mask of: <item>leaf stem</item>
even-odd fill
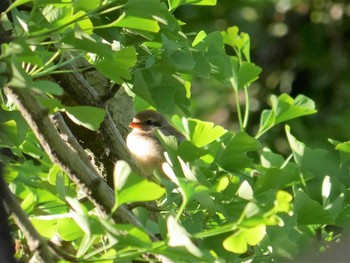
[[[183,201],[176,215],[175,220],[178,221],[185,208],[187,204],[187,201],[185,196],[183,196]]]
[[[242,115],[240,105],[239,98],[238,89],[234,83],[232,79],[230,82],[230,83],[234,91],[234,94],[236,103],[238,119],[240,126],[241,130],[243,130],[244,129],[243,124]]]
[[[238,225],[237,223],[232,223],[220,227],[205,231],[194,234],[194,238],[205,238],[222,234],[233,231],[233,230],[237,229]]]
[[[244,86],[245,100],[245,111],[243,125],[243,130],[245,130],[247,126],[249,117],[250,107],[250,99],[249,95],[248,86]]]

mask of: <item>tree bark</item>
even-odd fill
[[[92,139],[93,134],[87,133],[78,139],[87,143],[86,147],[93,151],[94,155],[104,166],[108,185],[113,187],[113,181],[112,174],[116,160],[124,160],[128,162],[134,171],[142,175],[142,171],[137,166],[126,146],[125,139],[129,131],[128,125],[131,121],[135,113],[133,109],[132,100],[126,93],[122,87],[116,90],[116,94],[111,94],[111,85],[109,80],[96,70],[90,70],[79,72],[79,68],[88,67],[89,65],[85,60],[81,60],[73,65],[67,65],[64,69],[71,71],[71,73],[54,76],[55,80],[60,84],[68,95],[79,105],[83,105],[104,108],[107,112],[105,119],[101,125],[98,133],[95,134],[96,138]],[[105,102],[106,94],[110,97]],[[82,132],[80,126],[77,132]]]

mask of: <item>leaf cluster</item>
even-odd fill
[[[172,115],[171,121],[188,138],[178,146],[175,139],[159,133],[158,138],[166,150],[167,163],[163,165],[164,175],[155,173],[155,181],[150,181],[134,172],[126,161],[117,161],[114,171],[114,207],[102,217],[94,200],[86,200],[95,189],[80,190],[68,172],[75,164],[67,164],[68,169],[52,162],[51,155],[43,150],[30,125],[26,123],[18,111],[24,112],[3,92],[0,113],[0,146],[10,152],[1,159],[5,167],[5,179],[39,234],[65,251],[59,255],[60,262],[73,258],[77,261],[129,262],[137,260],[187,262],[225,262],[266,261],[294,259],[306,248],[314,247],[319,252],[338,239],[342,230],[348,228],[350,211],[348,171],[342,167],[332,153],[325,150],[310,148],[293,135],[289,126],[285,125],[285,132],[290,148],[290,156],[284,156],[271,150],[260,138],[276,126],[293,119],[316,113],[314,101],[302,94],[293,99],[290,95],[270,96],[270,108],[262,111],[258,132],[254,135],[246,133],[250,112],[250,85],[258,79],[262,69],[251,62],[249,34],[239,32],[238,27],[229,27],[226,31],[207,33],[203,31],[187,34],[180,27],[184,24],[172,14],[180,5],[215,5],[213,0],[168,0],[167,3],[156,0],[59,1],[55,0],[17,0],[1,15],[1,26],[13,34],[14,40],[2,44],[0,59],[0,87],[30,90],[41,106],[45,114],[62,113],[79,125],[92,130],[98,130],[109,110],[83,105],[74,106],[64,105],[61,98],[64,88],[47,77],[57,74],[69,74],[63,67],[83,58],[90,64],[82,70],[96,69],[114,83],[123,86],[134,99],[136,109],[154,108],[163,113]],[[189,114],[191,107],[191,83],[194,78],[214,79],[222,84],[235,95],[240,130],[235,132],[209,122],[181,116]],[[138,222],[115,222],[112,216],[126,206]],[[340,152],[343,165],[349,161],[350,148],[347,142],[331,141]],[[15,236],[19,243],[25,243],[25,236],[19,234]],[[18,250],[16,257],[26,257],[26,250]],[[23,4],[30,4],[30,11],[20,10]],[[226,47],[234,49],[234,55],[227,55]],[[244,94],[245,104],[240,103],[239,94]]]

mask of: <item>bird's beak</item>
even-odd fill
[[[141,123],[137,122],[131,122],[129,125],[130,128],[135,129],[136,128],[141,129],[142,125]]]

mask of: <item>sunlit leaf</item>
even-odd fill
[[[35,228],[41,236],[51,239],[56,233],[57,229],[57,219],[48,219],[46,220],[44,219],[30,218],[31,223],[33,224]]]
[[[21,208],[26,212],[31,212],[33,209],[35,205],[36,201],[36,196],[31,192],[27,195],[26,196],[24,200],[23,200],[21,204]]]
[[[277,194],[276,199],[274,203],[275,203],[275,206],[278,212],[283,212],[287,213],[290,212],[291,208],[291,202],[293,198],[292,195],[285,191],[281,190],[277,192]]]
[[[158,199],[165,193],[165,189],[155,183],[154,183],[140,177],[139,178],[128,181],[128,182],[124,189],[121,190],[118,194],[119,200],[118,198],[118,203],[121,204],[129,202],[148,201],[150,201]]]
[[[273,152],[269,149],[265,147],[264,146],[262,153],[260,157],[262,165],[267,168],[274,167],[281,167],[285,161],[282,155],[277,154]]]
[[[264,237],[266,233],[266,226],[264,225],[259,225],[253,228],[245,229],[245,233],[247,244],[254,246],[258,244]]]
[[[83,236],[85,234],[84,233],[78,226],[74,220],[70,218],[61,218],[63,219],[59,219],[57,223],[57,232],[61,238],[65,241],[72,241],[77,239]]]
[[[295,99],[291,98],[288,94],[282,94],[277,99],[273,96],[271,99],[272,107],[276,115],[276,124],[282,122],[293,119],[299,117],[316,113],[315,104],[312,100],[307,97],[303,95],[298,95]]]
[[[299,95],[294,99],[287,94],[281,94],[278,98],[274,95],[270,96],[270,100],[272,108],[271,110],[264,110],[261,116],[260,123],[259,131],[257,136],[259,136],[275,125],[279,123],[283,122],[300,117],[316,113],[315,105],[314,101],[303,95]]]
[[[113,177],[114,175],[114,184],[115,190],[119,191],[120,190],[123,188],[126,183],[128,178],[131,173],[131,169],[129,165],[124,161],[122,160],[118,160],[114,168]]]
[[[224,240],[223,245],[225,249],[234,253],[241,254],[245,253],[247,251],[248,245],[252,245],[253,246],[258,244],[264,237],[266,233],[266,226],[264,225],[259,225],[255,227],[243,229],[238,231]]]
[[[169,9],[171,10],[175,10],[178,7],[182,5],[202,5],[211,6],[216,5],[216,0],[168,0]]]
[[[328,140],[335,146],[335,149],[339,151],[341,159],[343,164],[350,160],[350,141],[342,142],[341,142],[331,139]]]
[[[194,145],[198,147],[202,147],[208,144],[209,144],[219,138],[226,133],[226,131],[223,127],[219,126],[215,126],[214,123],[210,122],[206,122],[195,119],[183,119],[183,125],[190,140]]]
[[[244,233],[243,232],[239,232],[237,233],[232,235],[225,239],[223,243],[223,246],[225,249],[234,253],[241,254],[246,252],[248,247],[247,244]]]
[[[86,128],[94,131],[97,130],[104,119],[106,113],[105,110],[100,108],[87,106],[74,106],[70,107],[66,106],[64,108],[67,115],[71,120],[77,124],[85,127]]]
[[[252,200],[254,198],[253,193],[253,191],[251,187],[247,181],[243,181],[238,190],[238,196],[244,199],[248,200]]]
[[[199,257],[203,254],[202,253],[192,242],[189,235],[185,229],[176,221],[174,217],[170,216],[169,217],[167,221],[167,226],[169,238],[168,244],[172,247],[185,247],[189,252],[198,257]]]

